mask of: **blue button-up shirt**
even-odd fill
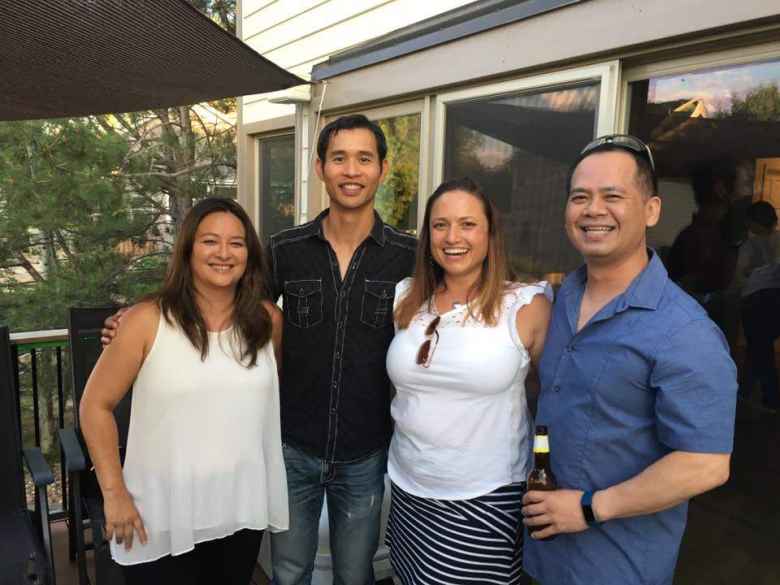
[[[542,386],[537,423],[549,427],[551,464],[561,488],[599,491],[631,478],[672,451],[727,453],[732,450],[736,395],[736,370],[723,335],[699,304],[674,284],[656,254],[651,252],[650,262],[625,291],[601,309],[578,333],[576,329],[586,282],[585,266],[567,277],[558,295],[540,367]],[[524,563],[527,571],[544,585],[662,585],[671,584],[687,513],[687,502],[658,513],[609,521],[575,534],[561,534],[551,541],[526,540]]]

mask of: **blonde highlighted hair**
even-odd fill
[[[432,302],[435,291],[440,288],[444,279],[444,270],[435,261],[431,252],[431,241],[430,224],[433,205],[443,194],[454,191],[463,191],[477,198],[481,203],[488,222],[488,252],[483,262],[481,275],[476,287],[476,297],[469,301],[469,311],[472,316],[492,326],[497,325],[506,282],[513,279],[506,255],[504,237],[498,210],[474,180],[467,177],[446,181],[437,188],[427,201],[423,222],[418,240],[414,277],[409,292],[397,305],[394,316],[399,329],[405,329],[423,304]]]

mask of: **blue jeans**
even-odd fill
[[[274,585],[310,585],[318,541],[318,530],[324,496],[327,496],[331,550],[335,585],[373,585],[375,581],[372,561],[378,547],[387,457],[386,449],[357,461],[342,463],[329,463],[284,444],[283,453],[286,467],[290,514],[288,531],[272,534],[271,541]]]

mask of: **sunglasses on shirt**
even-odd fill
[[[438,343],[439,335],[437,328],[442,317],[436,316],[427,327],[425,331],[426,338],[423,342],[418,351],[416,359],[416,363],[421,366],[428,368],[431,362],[435,348]],[[433,343],[434,337],[436,342],[435,344]]]

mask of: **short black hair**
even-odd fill
[[[768,229],[772,229],[778,224],[778,217],[775,209],[768,201],[759,201],[752,204],[748,210],[747,215],[749,220]]]
[[[370,130],[375,136],[380,166],[386,157],[388,148],[386,137],[380,126],[361,114],[356,114],[340,117],[327,124],[321,131],[318,138],[317,147],[317,155],[320,161],[324,163],[328,147],[334,135],[343,130],[350,130],[362,128]]]
[[[658,180],[649,160],[646,156],[627,148],[618,145],[614,143],[605,143],[579,155],[570,168],[567,179],[567,196],[571,193],[572,179],[577,166],[586,158],[594,154],[606,152],[621,152],[630,155],[634,160],[636,167],[636,182],[640,189],[646,197],[658,196]]]

